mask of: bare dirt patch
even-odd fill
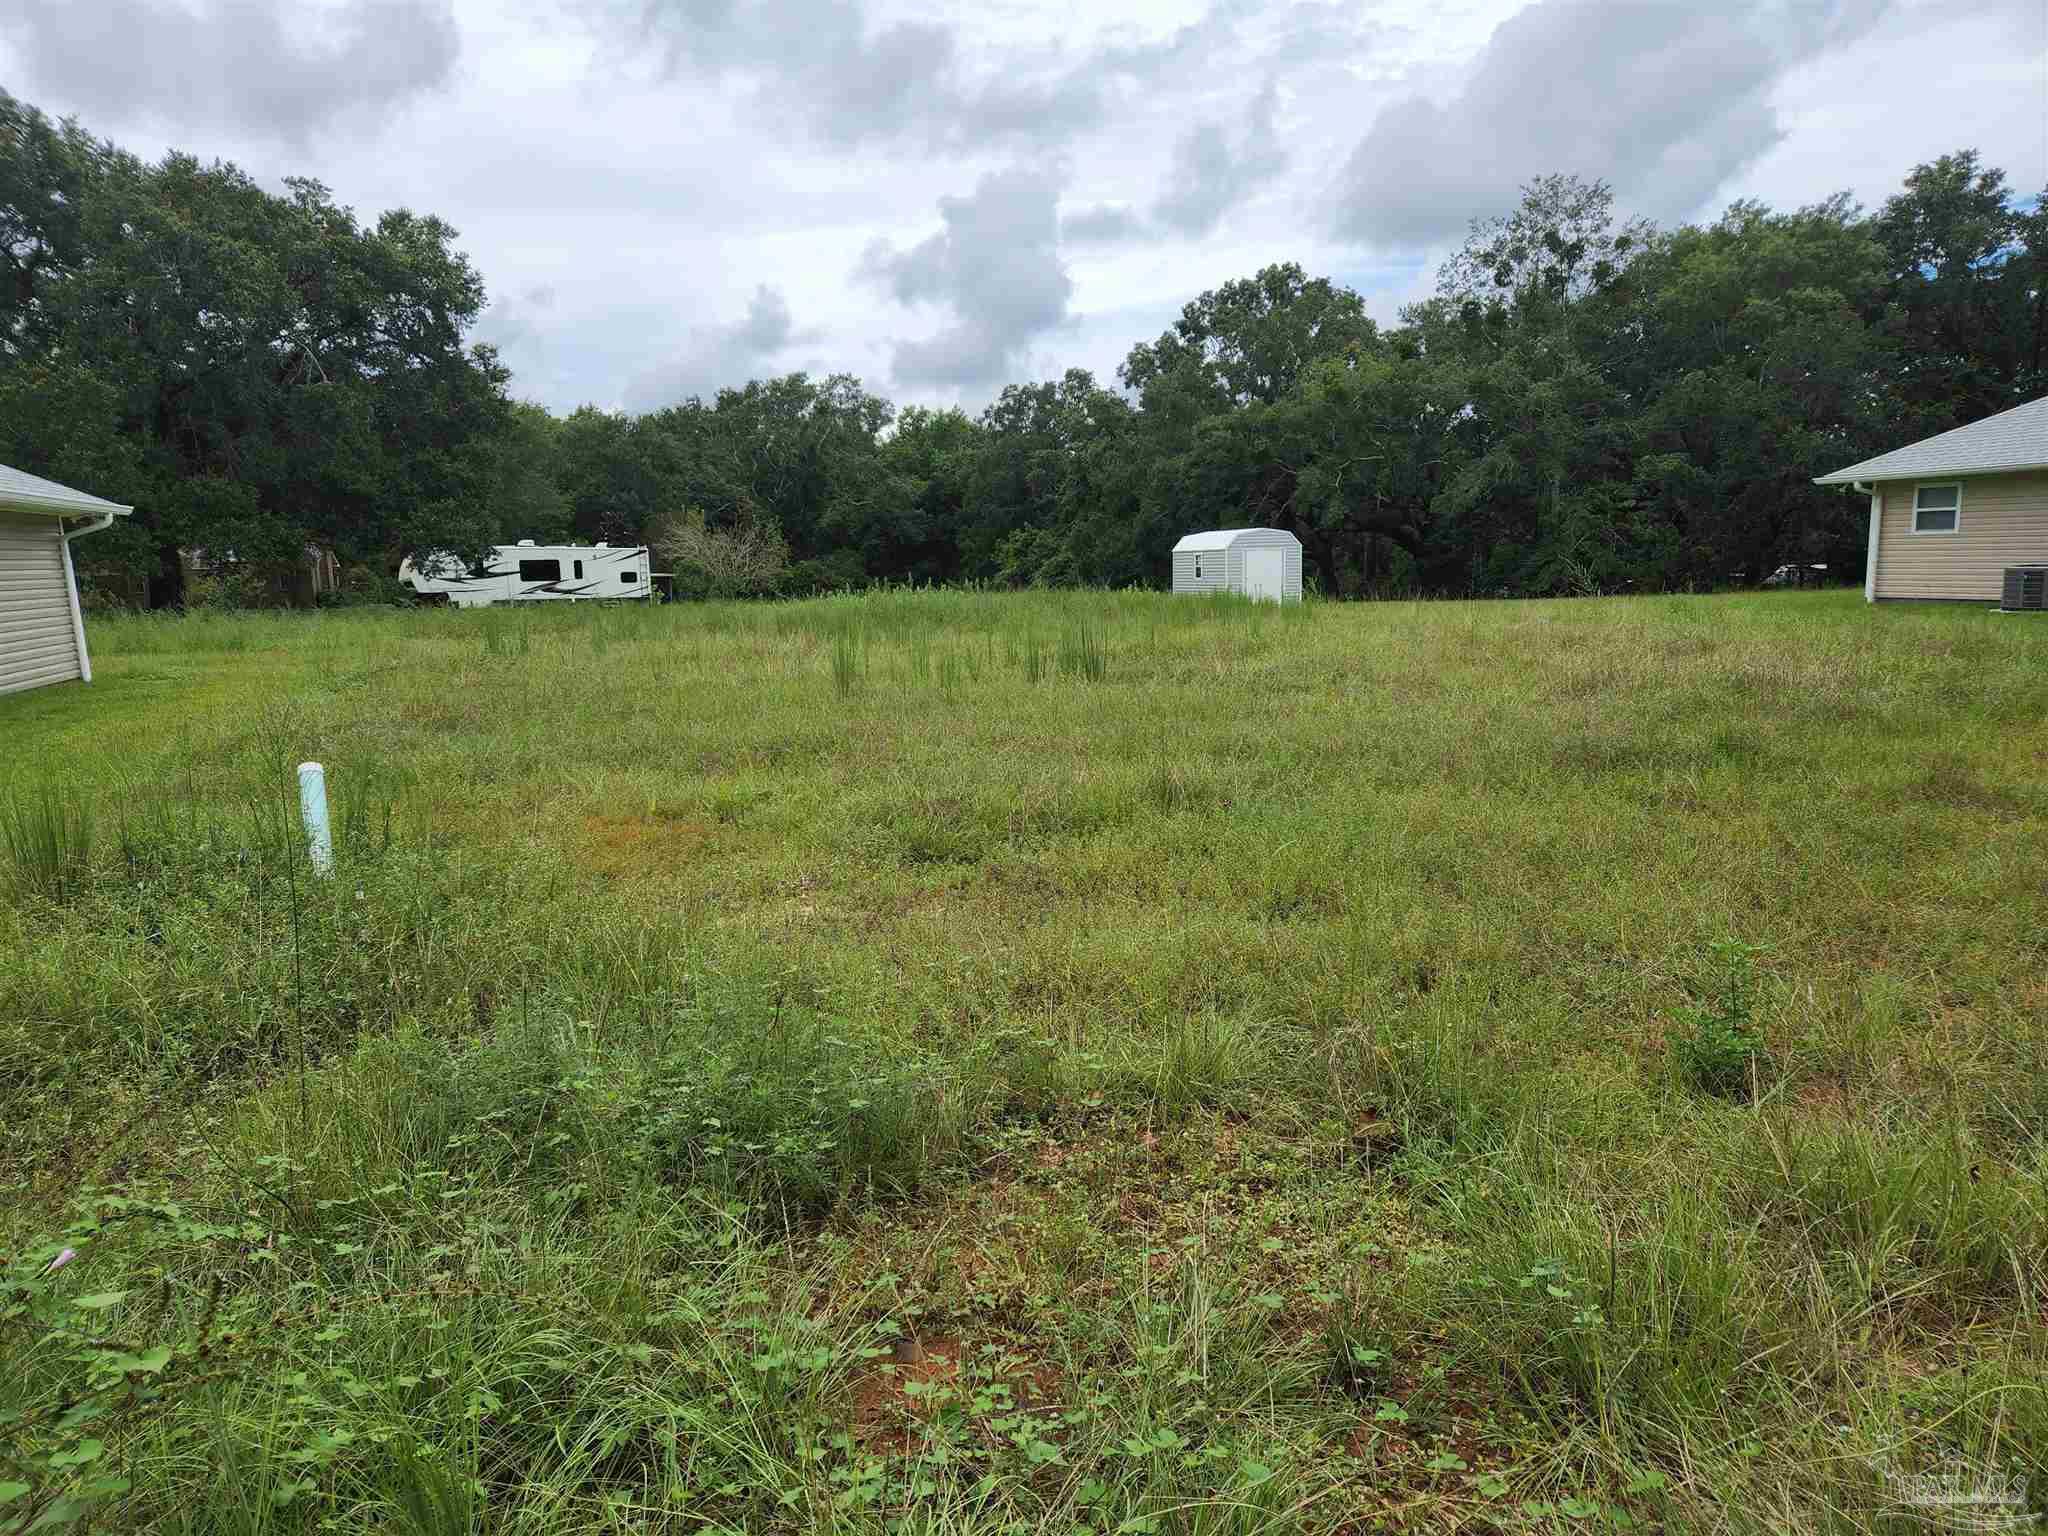
[[[701,822],[644,817],[616,817],[592,815],[583,819],[583,838],[577,850],[578,861],[595,873],[614,878],[657,873],[678,857],[702,851],[715,836],[714,829]]]
[[[1006,1347],[974,1346],[953,1335],[907,1335],[897,1341],[890,1356],[856,1379],[851,1389],[848,1418],[853,1439],[866,1450],[887,1455],[911,1455],[925,1439],[939,1415],[957,1407],[966,1411],[976,1437],[993,1443],[1001,1435],[996,1423],[1020,1414],[1045,1414],[1047,1432],[1064,1383],[1057,1368]]]

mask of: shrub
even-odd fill
[[[1675,1046],[1676,1058],[1685,1077],[1699,1090],[1724,1097],[1748,1097],[1769,1059],[1755,1015],[1757,987],[1756,950],[1737,939],[1713,944],[1717,974],[1709,998],[1682,1011]]]
[[[189,610],[243,610],[281,606],[272,573],[249,563],[230,563],[194,572],[187,580],[184,606]]]
[[[679,588],[698,589],[713,597],[737,597],[773,591],[781,580],[789,562],[788,546],[772,517],[747,516],[729,526],[709,527],[701,510],[692,508],[656,527],[650,543],[674,563]]]
[[[649,1072],[629,1111],[631,1135],[654,1172],[678,1182],[710,1184],[790,1216],[818,1216],[855,1190],[899,1197],[917,1191],[935,1157],[957,1148],[961,1138],[957,1098],[947,1095],[922,1063],[886,1057],[853,1041],[777,1018],[750,1028],[733,1019],[706,1020],[703,1035],[669,1054]]]

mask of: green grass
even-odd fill
[[[1871,609],[1847,595],[1272,607],[1147,595],[921,593],[750,606],[95,619],[95,681],[0,702],[0,1534],[87,1519],[116,1530],[1090,1532],[1924,1530],[1902,1499],[1917,1472],[2048,1487],[2048,763],[2039,705],[2048,626],[1970,610]],[[313,878],[295,836],[294,763],[325,762],[338,822],[334,878]]]

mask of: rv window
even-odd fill
[[[622,583],[631,584],[637,583],[638,577],[638,573],[633,570],[623,570],[620,576]]]
[[[584,575],[584,563],[580,560],[574,561],[574,578],[581,579]]]
[[[519,565],[519,577],[521,581],[538,582],[549,582],[561,580],[561,563],[557,558],[548,560],[520,560]]]

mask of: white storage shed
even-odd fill
[[[1302,547],[1297,537],[1281,529],[1257,527],[1192,533],[1179,540],[1172,552],[1172,591],[1178,593],[1231,592],[1254,598],[1278,601],[1299,601],[1302,596]]]
[[[90,681],[91,673],[70,550],[70,539],[104,528],[133,509],[0,465],[0,694],[73,679]]]

